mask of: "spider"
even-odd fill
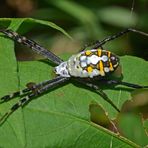
[[[127,33],[132,32],[138,33],[143,35],[148,36],[148,34],[131,28],[128,28],[114,35],[108,37],[100,41],[97,41],[93,43],[84,46],[84,47],[78,54],[74,55],[73,55],[66,61],[64,61],[60,58],[54,54],[38,44],[34,41],[26,38],[11,30],[7,29],[1,29],[0,31],[8,37],[19,43],[24,45],[30,48],[35,52],[41,55],[51,61],[55,64],[57,65],[54,69],[55,74],[58,76],[51,80],[46,80],[42,82],[37,84],[33,83],[29,83],[27,84],[25,89],[18,91],[15,92],[11,94],[3,96],[0,100],[2,102],[6,102],[10,100],[15,97],[25,95],[18,102],[11,107],[9,111],[8,111],[0,118],[0,122],[5,121],[9,116],[11,114],[20,107],[23,106],[29,102],[32,98],[37,97],[42,94],[43,94],[49,90],[54,87],[56,87],[63,83],[72,79],[86,86],[91,88],[95,91],[99,92],[100,96],[109,103],[110,103],[113,108],[119,112],[120,112],[119,108],[115,105],[103,91],[99,86],[93,83],[95,79],[95,81],[99,81],[104,80],[102,81],[106,84],[113,85],[122,85],[136,89],[141,88],[148,88],[148,86],[141,86],[137,84],[133,84],[128,82],[124,82],[121,80],[109,79],[110,74],[114,72],[119,66],[119,57],[113,53],[107,50],[104,50],[102,46],[107,42],[108,42],[117,38]],[[90,50],[86,50],[87,46],[92,48]]]

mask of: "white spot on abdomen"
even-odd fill
[[[96,65],[101,59],[102,58],[97,56],[97,55],[93,55],[89,57],[87,57],[87,64],[92,64]]]
[[[103,62],[106,62],[108,59],[109,58],[105,55],[103,55],[101,59],[102,59]]]
[[[83,68],[87,66],[86,62],[81,62],[81,67]]]
[[[109,72],[110,71],[108,67],[104,67],[104,71],[107,72]]]

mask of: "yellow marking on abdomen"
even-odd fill
[[[90,49],[89,51],[88,49],[85,53],[86,55],[90,55],[91,53]]]
[[[108,56],[110,59],[111,52],[108,51]]]
[[[98,49],[98,56],[101,57],[102,51],[101,49]]]
[[[98,65],[100,69],[100,75],[103,76],[105,75],[104,70],[103,62],[101,60]]]
[[[93,70],[94,69],[90,66],[88,66],[87,69],[88,73],[91,73]]]
[[[114,70],[113,67],[112,63],[110,61],[109,65],[110,63],[110,68],[109,66],[110,71],[113,71]]]

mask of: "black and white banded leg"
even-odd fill
[[[11,93],[11,94],[3,96],[4,97],[0,98],[0,103],[6,102],[16,97],[24,95],[30,91],[30,89],[29,88],[25,88],[25,89]]]
[[[40,83],[36,84],[33,82],[28,83],[26,84],[26,88],[22,90],[17,91],[8,95],[6,95],[1,98],[0,99],[0,103],[6,102],[16,97],[24,96],[25,95],[31,92],[31,91],[35,91],[35,90],[40,88],[49,83],[50,80],[45,80],[47,81],[44,81]]]
[[[148,34],[144,32],[134,29],[130,28],[128,28],[114,35],[110,36],[109,36],[101,41],[97,41],[95,42],[93,47],[91,48],[96,49],[100,47],[101,47],[108,42],[117,38],[124,35],[125,34],[130,33],[128,32],[133,32],[146,36],[148,36]]]
[[[25,89],[14,92],[8,95],[6,95],[1,98],[0,99],[0,103],[6,102],[16,97],[24,96],[25,95],[32,91],[34,91],[39,88],[44,86],[44,85],[48,84],[48,80],[44,81],[40,83],[36,84],[33,82],[28,83],[26,84],[26,88]]]
[[[85,51],[88,47],[92,47],[93,48],[92,46],[99,43],[101,41],[98,40],[90,43],[85,44],[80,50],[80,52]],[[103,50],[103,47],[102,46],[98,47]]]
[[[99,88],[99,86],[94,84],[90,82],[85,81],[81,79],[74,79],[77,81],[91,88],[99,93],[102,98],[106,101],[114,108],[119,112],[120,112],[119,108],[113,103],[109,97],[105,94],[101,88]],[[144,88],[148,88],[148,86],[143,86],[136,84],[134,84],[130,83],[117,80],[103,80],[102,82],[106,84],[113,85],[120,85],[125,86],[136,89]]]
[[[16,110],[20,107],[24,106],[26,104],[35,97],[39,96],[39,95],[43,94],[52,88],[53,88],[67,81],[68,80],[70,79],[68,78],[66,78],[64,77],[59,76],[51,80],[44,81],[43,83],[39,83],[39,84],[32,86],[35,88],[31,90],[33,91],[31,92],[25,96],[21,98],[18,102],[11,107],[9,111],[4,114],[0,119],[0,123],[4,123],[2,122],[5,121],[9,116],[10,115]]]
[[[148,86],[143,86],[136,84],[131,83],[118,80],[104,80],[103,83],[111,85],[120,85],[125,86],[136,89],[144,88],[148,88]]]
[[[62,62],[63,62],[63,60],[48,50],[38,44],[34,41],[26,38],[27,37],[22,36],[15,32],[11,30],[6,29],[6,30],[4,29],[2,30],[0,30],[0,32],[4,33],[7,37],[11,38],[19,43],[24,45],[30,48],[37,53],[43,56],[53,62],[58,65]]]
[[[120,112],[120,110],[111,100],[103,91],[100,87],[99,89],[99,86],[94,84],[90,82],[85,81],[81,79],[74,79],[77,81],[85,85],[86,86],[90,87],[91,88],[97,92],[97,94],[98,92],[100,96],[106,101],[115,109],[119,112]]]

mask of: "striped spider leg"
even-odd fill
[[[148,88],[148,86],[143,86],[136,84],[131,83],[122,81],[120,80],[112,80],[106,79],[108,80],[104,80],[103,83],[110,85],[119,85],[126,86],[130,88],[138,89],[143,88]]]
[[[25,90],[26,93],[28,90],[28,94],[27,92],[24,97],[23,97],[16,103],[10,108],[10,110],[5,113],[0,119],[0,123],[3,123],[9,116],[10,115],[16,110],[20,107],[22,107],[35,97],[39,96],[39,95],[43,94],[52,88],[53,88],[67,81],[69,78],[58,76],[57,77],[51,80],[47,80],[42,82],[38,84],[27,84],[30,85],[29,87],[24,89],[24,90],[21,91],[23,92]],[[6,98],[7,101],[9,99],[8,95],[3,97],[1,99],[3,102]],[[18,95],[19,94],[19,90],[17,93],[14,93]],[[13,96],[15,96],[14,94]]]
[[[114,35],[109,36],[104,39],[103,40],[96,43],[93,48],[95,48],[95,49],[107,43],[108,42],[118,38],[118,37],[123,36],[123,35],[128,33],[131,32],[137,33],[148,37],[148,34],[144,32],[131,28],[128,28]]]
[[[88,87],[93,89],[94,91],[98,92],[101,97],[106,101],[114,108],[119,112],[120,112],[119,108],[112,102],[106,94],[107,93],[104,93],[102,89],[97,85],[92,83],[92,82],[85,80],[85,81],[82,79],[75,79],[75,80]],[[148,88],[148,86],[143,86],[136,84],[129,83],[117,80],[103,80],[102,82],[109,85],[119,85],[126,86],[130,88],[138,89],[143,88]]]
[[[103,92],[103,91],[99,86],[87,81],[85,81],[82,79],[75,79],[75,80],[84,85],[92,89],[96,92],[99,93],[100,96],[106,101],[115,109],[119,112],[120,112],[119,108],[112,102],[106,94],[106,93]]]
[[[98,40],[92,43],[87,44],[81,49],[84,50],[88,47],[91,47],[92,45],[92,49],[102,48],[102,46],[108,42],[120,37],[120,36],[124,36],[123,35],[128,33],[131,32],[137,33],[143,35],[143,36],[147,36],[148,38],[148,34],[144,32],[131,28],[128,28],[114,35],[109,36],[104,39],[100,41]]]
[[[7,36],[7,37],[11,38],[19,43],[24,45],[30,48],[35,52],[41,55],[50,60],[57,65],[58,65],[62,62],[64,61],[57,56],[48,50],[38,44],[34,41],[30,39],[28,39],[25,37],[18,34],[18,33],[11,30],[5,29],[2,30],[0,30],[0,32],[1,32]]]

